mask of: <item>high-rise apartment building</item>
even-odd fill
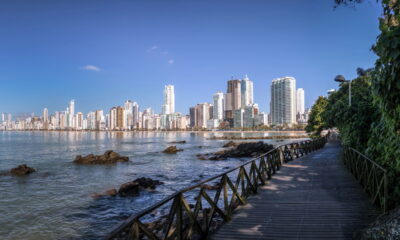
[[[166,85],[164,89],[164,103],[162,107],[162,113],[165,114],[171,114],[175,112],[175,101],[174,86],[172,85]]]
[[[43,120],[42,124],[43,124],[42,128],[44,129],[48,129],[49,127],[49,122],[48,109],[46,108],[44,108],[43,113],[43,117],[42,121]]]
[[[105,126],[105,121],[104,117],[103,110],[96,110],[95,112],[94,119],[95,117],[94,121],[95,125],[94,126],[96,130],[103,130],[105,128],[104,124]]]
[[[189,126],[192,127],[196,127],[196,122],[197,116],[196,107],[191,107],[189,111],[189,119],[190,117]]]
[[[296,124],[296,82],[295,78],[291,77],[284,77],[282,78],[278,78],[273,80],[271,86],[271,115],[273,124]]]
[[[220,92],[216,92],[213,96],[213,119],[222,120],[223,120],[224,116],[224,110],[225,104],[224,93]]]
[[[234,118],[233,117],[233,111],[239,109],[241,109],[241,101],[242,103],[241,96],[241,80],[237,79],[235,80],[229,80],[227,84],[227,90],[225,102],[225,118],[229,120]]]
[[[67,127],[70,128],[74,128],[74,122],[75,106],[75,101],[73,100],[71,100],[69,104],[67,115]]]
[[[247,75],[246,75],[244,79],[241,80],[241,107],[244,108],[254,103],[253,94],[253,82],[249,79]]]
[[[124,102],[124,108],[126,117],[126,121],[127,129],[133,129],[133,102],[129,100],[128,100]]]
[[[139,128],[139,123],[140,119],[139,114],[139,106],[137,102],[133,102],[132,107],[133,126],[133,129],[135,129]]]
[[[125,111],[123,107],[119,106],[116,109],[116,115],[117,113],[116,120],[116,129],[119,130],[125,130],[126,128],[126,120]]]
[[[305,104],[304,93],[304,89],[302,88],[298,88],[296,92],[296,114],[303,114],[305,110]]]
[[[199,104],[198,104],[194,107],[190,108],[190,126],[192,127],[203,128],[207,128],[207,121],[212,118],[213,114],[213,106],[209,103],[201,103]]]
[[[76,121],[75,125],[77,130],[81,130],[84,129],[84,119],[83,114],[82,112],[78,112],[76,115]]]
[[[44,108],[43,113],[43,123],[48,123],[49,119],[48,113],[48,109],[46,108]]]

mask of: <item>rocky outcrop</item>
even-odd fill
[[[91,195],[94,198],[106,197],[109,196],[113,197],[117,195],[118,193],[116,189],[114,188],[107,190],[102,193],[95,193]]]
[[[230,141],[223,145],[224,148],[233,147],[237,146],[237,143],[233,142],[234,141]]]
[[[171,154],[175,154],[180,151],[183,151],[183,149],[179,149],[175,146],[169,146],[171,147],[167,147],[163,152],[164,153]]]
[[[172,144],[184,144],[187,142],[184,140],[182,141],[177,141],[169,142]]]
[[[156,188],[157,185],[159,185],[163,184],[163,182],[149,178],[141,177],[143,178],[138,178],[133,181],[125,183],[121,185],[118,191],[118,194],[122,197],[130,196],[134,196],[138,194],[140,190],[144,189],[148,190],[152,190]]]
[[[273,149],[273,145],[267,144],[261,141],[257,142],[252,142],[242,143],[238,144],[235,148],[224,150],[214,153],[210,154],[210,153],[195,155],[201,160],[223,160],[229,158],[251,157],[255,157],[263,154]]]
[[[10,171],[11,174],[19,176],[29,175],[29,174],[34,172],[37,171],[33,168],[29,167],[25,164],[21,165],[17,166],[19,167],[14,168],[13,167]]]
[[[79,164],[111,164],[119,162],[125,162],[129,161],[129,157],[123,156],[111,150],[107,150],[103,155],[98,155],[90,154],[86,156],[77,155],[74,161],[74,163]]]
[[[396,240],[400,239],[400,207],[396,208],[388,213],[377,218],[375,222],[365,229],[355,233],[354,239],[361,240],[373,239],[382,240]]]

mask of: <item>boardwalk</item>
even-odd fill
[[[337,142],[329,142],[324,148],[287,164],[270,180],[268,184],[260,189],[258,194],[250,198],[248,204],[237,210],[231,222],[225,224],[213,235],[211,239],[351,239],[354,231],[361,229],[374,219],[380,212],[377,208],[372,206],[368,197],[354,178],[347,170],[340,159],[341,153],[341,148]]]

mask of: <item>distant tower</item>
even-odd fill
[[[44,123],[48,123],[49,118],[48,117],[48,109],[46,108],[44,108],[43,113],[43,121]]]
[[[253,96],[253,82],[248,78],[247,73],[242,81],[241,79],[241,107],[244,108],[247,106],[251,105],[254,103]]]
[[[124,107],[126,119],[126,123],[128,130],[133,129],[133,102],[129,100],[127,100],[126,102],[125,100]]]
[[[213,119],[223,120],[224,114],[224,104],[225,106],[224,99],[224,93],[220,92],[216,92],[213,96]]]
[[[165,114],[171,114],[175,112],[175,101],[174,86],[172,85],[166,85],[164,91],[164,103],[162,109],[162,113]]]
[[[229,119],[233,120],[233,111],[241,108],[241,101],[242,103],[241,96],[241,80],[237,79],[235,80],[229,80],[227,83],[227,90],[225,102],[225,118],[229,120]]]
[[[296,100],[297,104],[296,108],[297,114],[303,114],[305,110],[305,104],[304,93],[304,89],[302,88],[298,88],[296,92]]]
[[[271,115],[273,124],[296,124],[296,82],[295,78],[291,77],[284,77],[282,78],[278,78],[273,80],[271,86]]]
[[[68,113],[68,122],[67,126],[71,128],[75,127],[74,126],[74,122],[73,119],[74,121],[75,107],[75,100],[71,100],[69,104]]]
[[[132,107],[133,123],[133,127],[134,129],[139,128],[139,120],[140,122],[139,113],[139,106],[137,102],[133,102]]]

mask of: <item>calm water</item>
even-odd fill
[[[223,161],[204,161],[196,159],[195,154],[218,151],[227,140],[206,140],[210,137],[222,133],[200,133],[178,132],[163,133],[151,132],[130,133],[92,132],[0,132],[0,172],[5,172],[20,164],[27,164],[38,171],[26,177],[16,177],[0,174],[0,239],[98,239],[113,228],[118,222],[161,199],[177,190],[193,184],[197,181],[226,171],[225,167],[234,167],[248,159],[231,159]],[[130,198],[109,197],[97,199],[92,198],[90,194],[102,192],[110,188],[117,188],[123,183],[134,180],[139,177],[149,177],[163,181],[165,184],[157,187],[156,191],[150,192],[143,191],[139,196]],[[114,150],[123,155],[129,156],[131,162],[112,165],[76,165],[71,162],[77,154],[85,155],[91,153],[100,154],[109,149]],[[171,141],[187,140],[186,144],[178,145],[185,150],[173,156],[161,153]],[[262,135],[267,133],[246,133],[246,136]],[[273,140],[264,140],[270,144],[279,144]],[[228,134],[245,134],[243,133],[224,133]],[[300,140],[288,140],[283,142],[296,141]]]

